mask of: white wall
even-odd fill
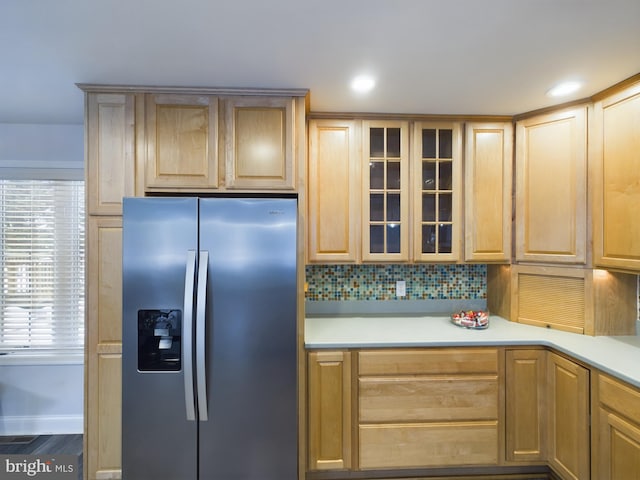
[[[0,435],[44,434],[53,433],[83,433],[83,356],[43,358],[18,354],[0,355]],[[15,124],[0,123],[0,178],[82,179],[84,162],[83,125]]]
[[[83,369],[82,354],[75,358],[67,357],[63,358],[21,357],[16,355],[0,358],[0,435],[21,435],[83,433]]]

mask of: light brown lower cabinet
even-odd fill
[[[594,389],[594,406],[592,438],[594,457],[593,463],[594,469],[593,478],[599,480],[640,479],[640,394],[639,390],[603,374],[597,374]]]
[[[431,470],[459,472],[461,467],[520,470],[551,467],[553,478],[565,480],[615,480],[640,479],[640,390],[542,346],[507,347],[393,348],[313,351],[308,353],[309,449],[309,478],[348,478],[357,471],[360,478],[366,478],[366,472],[376,475],[385,470],[397,476],[405,469],[408,476]]]
[[[505,426],[506,460],[513,462],[546,462],[547,429],[546,414],[546,366],[547,350],[541,349],[525,349],[507,350],[505,354],[505,405],[506,409]]]
[[[334,470],[347,469],[351,467],[351,353],[344,351],[318,351],[308,353],[308,416],[309,420],[308,429],[308,464],[310,470]]]
[[[499,360],[498,350],[493,348],[399,350],[379,350],[358,352],[358,465],[361,470],[396,468],[420,468],[459,465],[497,465],[499,456],[499,413],[500,409]]]
[[[549,441],[548,462],[555,472],[559,474],[563,480],[590,480],[590,440],[589,430],[590,412],[589,387],[590,375],[589,370],[568,359],[549,351],[547,361],[548,379],[547,377],[549,418],[548,417]]]

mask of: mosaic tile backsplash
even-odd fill
[[[477,299],[486,299],[486,264],[462,265],[436,264],[402,265],[368,265],[306,265],[306,279],[308,286],[305,298],[310,301],[388,300]],[[406,284],[406,297],[396,297],[396,284],[397,280],[404,280]]]

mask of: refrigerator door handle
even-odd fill
[[[198,266],[198,280],[196,308],[196,356],[197,392],[199,421],[208,421],[206,374],[206,324],[205,319],[206,315],[207,289],[209,255],[208,251],[200,251]]]
[[[187,257],[185,280],[184,305],[183,346],[184,381],[186,416],[188,421],[195,421],[196,417],[195,412],[194,384],[193,361],[193,311],[195,280],[196,260],[196,250],[188,250]]]

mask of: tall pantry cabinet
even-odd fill
[[[122,244],[122,198],[150,194],[185,194],[238,192],[248,194],[295,194],[304,183],[306,150],[305,137],[305,121],[308,99],[306,90],[179,89],[150,87],[114,87],[98,85],[78,85],[85,93],[85,140],[87,208],[87,236],[85,374],[85,406],[84,471],[89,480],[121,479]],[[300,212],[304,212],[305,195],[299,193]],[[299,265],[304,265],[303,248],[298,246]],[[302,348],[302,333],[298,333],[298,348]],[[304,268],[299,270],[299,282],[303,282]],[[299,399],[300,410],[304,412],[304,401]],[[300,306],[298,322],[304,316]],[[305,458],[302,442],[300,458]]]

